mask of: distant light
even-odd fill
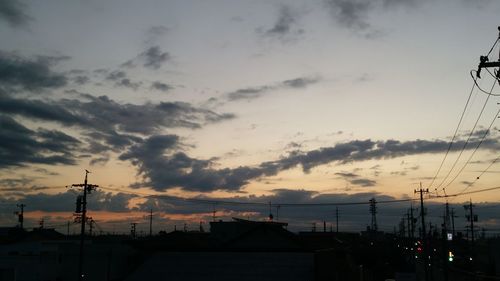
[[[419,256],[415,255],[415,259],[418,259],[418,257]]]
[[[468,258],[470,259],[470,261],[474,260],[471,258],[473,257]]]

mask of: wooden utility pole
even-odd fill
[[[79,259],[78,274],[78,280],[84,280],[85,276],[83,272],[84,250],[85,229],[86,221],[86,217],[87,207],[86,209],[87,201],[87,194],[90,194],[92,190],[96,190],[94,189],[99,185],[88,184],[88,174],[91,173],[87,170],[85,170],[85,179],[83,184],[72,184],[71,187],[79,187],[83,188],[83,195],[81,203],[81,220],[80,243]],[[78,210],[80,206],[77,206],[77,210]]]

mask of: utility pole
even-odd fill
[[[281,207],[282,206],[278,205],[276,207],[276,221],[279,221],[279,211]]]
[[[452,230],[452,234],[454,238],[455,236],[455,229],[454,218],[456,217],[454,213],[454,208],[452,208],[451,211],[451,216]]]
[[[377,226],[376,215],[377,211],[376,202],[375,198],[373,198],[369,200],[370,204],[370,210],[369,208],[371,215],[371,231],[373,232],[377,232],[378,228]]]
[[[413,206],[411,203],[410,207],[410,211],[411,225],[411,236],[410,236],[413,240],[414,236],[415,228],[415,223],[416,221],[413,214]]]
[[[216,220],[216,211],[215,204],[213,204],[213,218],[212,219],[214,223]]]
[[[26,205],[22,203],[16,205],[20,210],[21,211],[17,211],[13,213],[18,216],[18,220],[20,228],[23,229],[24,215],[24,207],[26,207]]]
[[[443,220],[442,239],[442,253],[443,269],[443,273],[444,281],[448,281],[448,231],[447,224],[449,224],[449,214],[448,203],[446,203],[446,207],[445,212],[443,216]]]
[[[71,187],[83,187],[83,197],[81,197],[81,203],[80,207],[77,203],[77,212],[81,206],[81,220],[80,243],[79,259],[78,274],[78,280],[84,280],[85,276],[83,272],[84,250],[85,229],[86,221],[86,217],[87,207],[86,209],[87,201],[87,194],[90,194],[92,190],[96,190],[94,189],[99,185],[88,184],[88,174],[91,173],[87,170],[85,170],[85,179],[83,184],[72,184]],[[78,198],[77,201],[78,204]]]
[[[337,235],[339,231],[339,214],[338,207],[336,207],[336,231]]]
[[[430,257],[428,251],[428,247],[426,239],[426,234],[425,215],[423,199],[423,194],[429,192],[428,189],[423,190],[421,183],[420,184],[420,189],[418,190],[414,190],[414,193],[420,193],[420,202],[421,222],[421,226],[422,230],[421,234],[422,244],[424,255],[424,262],[425,280],[428,281],[429,279],[429,264],[430,260],[429,259]]]
[[[488,55],[485,56],[480,56],[480,62],[478,66],[478,69],[476,73],[477,78],[481,78],[480,74],[483,67],[484,68],[489,68],[500,67],[500,57],[498,61],[489,62],[489,60]],[[500,75],[497,71],[496,78],[497,80],[500,79]],[[500,40],[500,26],[498,27],[499,33],[498,39],[499,38]]]
[[[153,215],[153,211],[151,207],[150,211],[149,220],[149,236],[152,237],[152,225]]]
[[[92,217],[87,217],[87,221],[89,225],[89,236],[92,236],[93,232],[93,227],[94,221]]]
[[[136,237],[136,227],[137,223],[131,223],[131,232],[130,230],[132,238],[133,239],[137,238]]]
[[[407,222],[408,234],[408,238],[411,238],[411,225],[412,221],[411,223],[410,213],[408,209],[406,214],[407,218]]]
[[[270,200],[269,202],[269,221],[273,221],[272,207],[272,203]]]

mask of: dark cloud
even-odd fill
[[[82,144],[76,139],[59,131],[40,129],[36,131],[31,130],[25,127],[10,117],[0,115],[0,135],[2,135],[2,141],[0,144],[0,168],[4,168],[14,166],[23,166],[27,164],[51,164],[55,165],[60,164],[71,165],[76,164],[74,152]]]
[[[146,67],[154,69],[159,69],[162,65],[164,63],[171,58],[168,52],[162,52],[159,46],[153,46],[155,47],[151,47],[140,55],[140,57],[144,58],[145,62],[144,62],[143,66]]]
[[[18,178],[6,178],[0,179],[0,191],[7,191],[7,189],[12,190],[20,190],[28,188],[32,185],[36,178],[30,177],[22,176]]]
[[[338,172],[334,174],[337,175],[341,177],[342,178],[346,178],[350,179],[359,177],[359,175],[354,173],[348,172]]]
[[[0,0],[0,20],[3,20],[13,27],[17,27],[26,26],[31,19],[25,12],[26,8],[27,8],[25,4],[18,0]]]
[[[127,67],[135,67],[139,63],[143,65],[144,67],[149,68],[155,70],[160,68],[163,64],[171,59],[170,54],[161,50],[160,46],[153,46],[148,48],[148,49],[141,53],[135,58],[124,63],[122,66]]]
[[[376,185],[376,181],[370,179],[364,178],[357,174],[350,172],[338,172],[334,174],[354,185],[365,187],[371,187]]]
[[[93,166],[98,165],[103,165],[107,163],[110,159],[109,155],[107,155],[100,157],[91,159],[91,162],[90,160],[89,165]]]
[[[138,89],[142,83],[140,82],[133,82],[128,78],[124,78],[126,79],[121,79],[121,80],[116,82],[116,85],[128,88],[135,90],[134,91]]]
[[[230,190],[238,190],[244,185],[248,183],[246,179],[258,177],[262,172],[257,169],[242,167],[234,169],[226,169],[216,170],[211,168],[212,163],[211,160],[201,160],[192,158],[181,152],[175,152],[179,147],[179,140],[177,136],[173,135],[157,135],[149,138],[142,143],[131,147],[129,151],[120,156],[120,160],[129,160],[138,167],[140,173],[143,177],[144,181],[143,185],[150,186],[157,190],[164,190],[177,187],[180,187],[186,190],[201,191],[210,191],[219,189]]]
[[[387,8],[398,7],[416,7],[423,2],[425,2],[426,1],[418,0],[383,0],[382,2],[383,6]]]
[[[280,9],[278,18],[274,26],[267,30],[257,29],[257,32],[266,37],[277,38],[283,41],[289,41],[293,39],[300,34],[304,33],[304,30],[299,28],[294,28],[297,24],[297,20],[298,14],[295,10],[294,12],[291,7],[286,5],[282,5]]]
[[[217,219],[229,220],[233,217],[241,217],[259,220],[267,218],[271,210],[276,220],[279,205],[279,220],[289,222],[289,231],[309,230],[312,224],[317,223],[319,230],[324,220],[328,227],[335,222],[335,211],[338,207],[340,222],[339,231],[358,231],[365,230],[370,221],[368,201],[373,198],[378,202],[389,200],[402,199],[374,192],[366,192],[350,194],[346,193],[321,193],[305,189],[295,189],[281,188],[270,191],[270,195],[252,195],[244,196],[238,195],[227,198],[197,196],[195,199],[228,201],[244,203],[259,203],[259,205],[242,204],[238,205],[230,204],[219,204],[195,202],[172,196],[159,196],[145,197],[145,201],[138,204],[137,209],[128,207],[130,200],[138,197],[124,192],[115,194],[99,190],[92,192],[88,198],[88,205],[90,212],[98,211],[126,212],[133,210],[148,212],[152,208],[155,213],[189,215],[201,221],[210,221],[212,217],[212,211],[215,210]],[[72,212],[75,208],[75,201],[79,191],[71,189],[57,194],[25,194],[18,198],[4,197],[0,206],[1,213],[11,213],[17,203],[22,202],[26,204],[26,211],[62,212]],[[397,202],[393,203],[377,203],[377,217],[379,229],[393,233],[393,227],[397,225],[412,203],[408,202]],[[498,217],[498,203],[476,203],[476,211],[480,218],[479,226],[492,227],[492,220]],[[436,225],[441,223],[444,204],[437,202],[427,201],[426,206],[429,222]],[[463,217],[466,213],[458,199],[456,204],[450,203],[449,207],[457,210],[456,215]],[[290,206],[286,203],[299,204],[331,204],[337,203],[340,205],[314,206]],[[106,223],[95,217],[101,227],[106,227]],[[158,224],[161,218],[155,218],[154,223]],[[342,205],[346,203],[358,203],[355,205]],[[270,211],[268,202],[273,203]],[[13,224],[15,217],[11,215]],[[498,228],[494,222],[494,227]]]
[[[90,78],[88,76],[80,75],[81,76],[77,76],[73,78],[74,83],[78,84],[79,85],[83,85],[88,83],[89,81],[90,83]]]
[[[227,100],[231,101],[244,100],[250,100],[255,99],[261,97],[265,93],[273,90],[286,89],[300,89],[316,83],[320,81],[320,78],[304,77],[300,77],[293,79],[287,80],[277,83],[255,87],[244,88],[236,90],[227,94]]]
[[[274,88],[271,86],[259,86],[261,87],[256,87],[239,89],[233,92],[228,93],[227,96],[229,101],[244,100],[242,99],[249,100],[250,100],[258,98],[264,93]]]
[[[172,86],[159,81],[153,81],[155,82],[151,83],[151,89],[160,90],[158,91],[166,92],[171,90],[175,87]]]
[[[79,142],[60,132],[41,129],[34,131],[30,130],[8,117],[2,117],[2,155],[0,167],[30,163],[75,164],[73,152],[70,148],[79,148],[74,152],[98,154],[108,151],[118,152],[135,143],[141,142],[143,136],[151,135],[166,128],[182,127],[196,129],[208,124],[234,118],[233,114],[219,114],[209,110],[194,107],[187,103],[173,102],[164,102],[156,104],[149,103],[140,105],[118,103],[105,96],[97,97],[86,95],[81,95],[81,99],[64,99],[56,101],[44,100],[19,99],[0,94],[0,111],[6,114],[37,120],[49,121],[69,127],[75,127],[83,130],[85,144]],[[48,153],[39,153],[42,148]]]
[[[123,71],[114,71],[110,73],[109,73],[106,78],[108,80],[114,81],[116,86],[129,88],[133,90],[137,90],[141,85],[143,83],[139,82],[134,82],[129,78],[127,77],[127,73]]]
[[[219,114],[209,110],[194,107],[187,103],[179,102],[162,102],[155,104],[149,103],[138,105],[126,103],[122,104],[115,101],[106,96],[95,97],[85,94],[81,96],[82,100],[76,99],[63,99],[58,101],[21,99],[16,99],[0,94],[0,110],[5,113],[60,123],[67,126],[77,126],[90,129],[105,134],[115,141],[122,136],[117,132],[144,134],[148,135],[165,128],[183,127],[197,129],[208,123],[213,123],[234,118],[233,114]]]
[[[365,187],[371,187],[376,185],[376,181],[369,179],[361,178],[357,178],[350,181],[350,183],[354,185],[357,185]]]
[[[54,194],[39,193],[33,194],[25,194],[18,198],[8,198],[4,199],[5,204],[11,203],[13,205],[22,201],[27,206],[25,210],[28,211],[63,212],[71,212],[75,210],[76,197],[80,194],[79,189],[70,189],[66,191]],[[97,190],[88,195],[88,208],[92,211],[102,211],[125,212],[131,211],[128,207],[129,200],[136,197],[135,195],[121,193],[113,194]]]
[[[384,31],[379,30],[370,23],[370,18],[373,14],[377,13],[393,11],[398,8],[403,8],[414,9],[428,1],[410,0],[351,0],[324,0],[325,3],[332,17],[338,25],[360,35],[362,35],[367,38],[377,38],[384,34]],[[371,78],[363,75],[359,81],[366,81],[366,78]]]
[[[39,92],[39,90],[51,88],[59,88],[67,84],[67,78],[62,74],[54,72],[51,67],[62,59],[66,59],[68,57],[42,57],[40,56],[35,59],[30,59],[24,58],[13,53],[0,52],[0,87],[26,90]]]
[[[425,140],[405,141],[389,140],[385,141],[357,140],[336,144],[335,146],[322,148],[306,152],[296,151],[275,161],[264,162],[254,167],[241,166],[233,169],[214,169],[214,160],[203,160],[191,158],[183,152],[175,152],[178,147],[178,137],[170,135],[151,137],[142,143],[136,145],[120,156],[120,160],[129,160],[139,168],[139,174],[143,176],[143,183],[139,183],[135,186],[150,186],[157,190],[164,190],[177,187],[187,190],[204,191],[223,190],[238,191],[250,182],[268,176],[273,176],[282,171],[301,166],[305,173],[318,166],[334,162],[342,164],[353,162],[370,160],[389,159],[411,155],[430,153],[441,153],[446,151],[448,147],[448,141],[435,140],[429,141]],[[374,186],[376,181],[364,178],[354,173],[340,172],[336,174],[347,179],[353,184],[364,186]],[[497,139],[489,139],[483,142],[482,149],[499,150],[500,146]],[[418,166],[412,166],[409,170],[418,169]],[[475,147],[471,142],[470,147]],[[459,140],[457,144],[464,142]]]
[[[146,34],[147,39],[145,41],[146,44],[150,44],[154,43],[160,38],[164,36],[169,32],[169,28],[161,25],[157,26],[153,26],[149,28]]]
[[[372,26],[366,21],[366,17],[368,13],[373,7],[371,2],[362,0],[348,1],[350,0],[327,0],[325,1],[331,12],[335,20],[341,25],[349,29],[352,29],[357,31],[361,30],[361,31],[369,29]]]
[[[126,72],[122,71],[113,71],[107,75],[106,79],[114,81],[118,81],[127,77],[127,76]]]

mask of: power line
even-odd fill
[[[481,139],[477,145],[474,150],[465,163],[451,181],[447,184],[446,184],[444,188],[446,188],[453,183],[456,178],[460,175],[465,168],[470,162],[472,158],[475,154],[485,139],[487,135],[488,135],[493,124],[497,118],[500,112],[500,108],[495,115],[488,128],[483,135]]]
[[[453,170],[461,157],[461,156],[465,150],[469,141],[472,136],[479,121],[482,115],[490,97],[492,96],[488,95],[479,114],[473,127],[458,156],[450,169],[439,185],[435,188],[438,188],[442,186]]]
[[[473,84],[467,100],[463,110],[453,136],[450,142],[444,157],[438,169],[429,186],[432,187],[433,184],[435,180],[440,172],[443,165],[450,151],[457,134],[468,106],[473,92],[476,85],[477,84]]]
[[[453,194],[444,195],[440,196],[430,196],[429,199],[446,198],[450,197],[454,197],[471,194],[486,192],[488,191],[500,189],[500,185],[496,187],[487,188],[483,189],[474,191],[464,192]]]
[[[469,104],[471,97],[475,87],[477,86],[480,90],[484,92],[480,87],[477,82],[477,78],[480,78],[479,73],[481,69],[481,63],[476,75],[477,77],[476,79],[472,74],[473,71],[470,72],[474,82],[463,110],[458,123],[451,141],[440,165],[438,169],[429,186],[431,188],[439,174],[452,146],[453,142],[455,139],[463,119],[465,113]],[[453,169],[465,148],[470,137],[470,134],[459,156],[455,162],[447,175],[439,185],[436,189],[439,188],[449,175]],[[487,60],[487,58],[491,53],[499,41],[500,39],[500,33],[499,35],[493,44],[486,56],[484,56],[485,60]],[[488,100],[487,99],[478,119],[478,121],[480,117]],[[490,96],[492,91],[491,89],[488,99]],[[471,133],[472,135],[475,125]],[[483,60],[482,56],[481,60]],[[477,120],[476,123],[477,125]]]

